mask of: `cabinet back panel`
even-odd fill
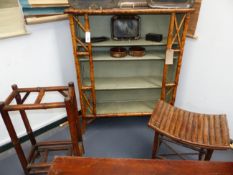
[[[168,15],[139,15],[141,19],[140,20],[140,29],[141,37],[145,37],[145,34],[150,33],[154,33],[163,34],[165,38],[167,35],[169,23],[170,16]],[[104,36],[111,37],[111,21],[112,15],[105,15],[107,16],[101,15],[103,16],[89,16],[90,24],[91,34],[93,37],[100,36]],[[80,32],[80,36],[83,37],[84,37],[83,32]],[[82,23],[84,23],[82,17],[81,19]]]
[[[137,90],[114,90],[100,91],[96,91],[97,103],[110,102],[120,102],[137,101],[151,101],[155,100],[155,101],[160,98],[161,90],[162,89],[141,89]]]

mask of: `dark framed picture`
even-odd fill
[[[140,38],[140,17],[138,16],[113,16],[111,20],[112,38],[112,39],[117,40],[126,40],[130,39],[135,40]]]

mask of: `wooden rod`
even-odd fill
[[[193,12],[196,10],[192,8],[182,9],[157,9],[153,8],[137,9],[118,9],[120,8],[112,9],[96,9],[98,10],[90,9],[92,10],[86,9],[78,9],[70,8],[66,10],[65,9],[65,13],[71,14],[82,15],[88,14],[89,15],[100,15],[119,14],[155,14],[163,14],[178,13],[182,13]]]
[[[61,90],[58,91],[58,92],[65,97],[69,96],[67,94],[67,93]]]
[[[71,137],[72,143],[74,154],[76,156],[81,156],[81,152],[79,148],[78,139],[77,128],[76,121],[76,117],[74,113],[74,107],[70,97],[66,97],[65,100],[67,115],[68,120],[69,124],[70,133]]]
[[[81,140],[81,142],[83,141],[82,137],[81,122],[80,124],[81,117],[80,119],[77,101],[76,96],[74,84],[75,83],[71,82],[67,85],[70,87],[68,88],[72,90],[69,91],[72,91],[72,96],[71,96],[73,100],[72,103],[73,101],[74,109],[74,113],[76,121],[76,124],[78,137],[79,143]]]
[[[173,45],[177,37],[178,39],[179,46],[182,46],[180,45],[181,43],[180,36],[179,31],[180,33],[181,28],[183,25],[186,15],[185,14],[181,21],[179,27],[178,24],[177,18],[175,18],[175,21],[176,33],[173,39],[172,43]]]
[[[77,55],[82,56],[89,56],[89,52],[79,52],[81,51],[77,52]]]
[[[40,104],[40,102],[41,102],[43,97],[45,93],[45,90],[43,89],[42,88],[39,92],[39,93],[34,103],[36,104]]]
[[[5,105],[9,105],[15,97],[16,96],[18,92],[14,90],[13,90],[10,95],[9,95],[5,101]]]
[[[32,129],[30,125],[30,123],[27,116],[26,112],[23,110],[21,110],[19,111],[25,127],[26,129],[27,134],[32,145],[35,145],[36,144],[36,140],[33,133]],[[22,100],[20,95],[18,92],[16,96],[15,95],[16,103],[18,104],[22,104]],[[18,89],[17,85],[12,85],[12,89],[13,91],[17,91]]]
[[[35,151],[37,148],[34,144],[31,148],[27,161],[30,162],[32,161],[33,156],[35,153]]]
[[[22,105],[24,103],[27,98],[30,94],[30,92],[26,92],[26,93],[22,99]]]
[[[78,38],[76,38],[76,42],[80,44],[86,51],[88,51],[88,47],[86,47],[86,45]]]
[[[62,145],[67,145],[71,144],[71,141],[46,141],[48,142],[42,141],[44,142],[39,142],[35,145],[38,146],[47,146]]]
[[[82,90],[86,91],[84,90],[91,90],[93,88],[89,86],[83,86],[82,89]]]
[[[25,110],[29,110],[44,109],[59,108],[64,108],[65,106],[66,105],[62,102],[55,102],[53,103],[49,103],[33,104],[28,104],[14,105],[6,106],[5,105],[4,110],[9,111]]]
[[[67,86],[55,86],[51,87],[41,87],[27,88],[18,88],[17,91],[20,92],[40,92],[41,88],[42,89],[45,91],[55,91],[64,90],[68,90]]]
[[[27,173],[28,175],[27,165],[28,163],[22,148],[20,144],[20,142],[18,138],[15,130],[9,115],[8,112],[3,110],[4,106],[4,103],[0,103],[0,111],[4,122],[11,139],[12,143],[13,143],[14,147],[19,159],[23,169],[26,175]]]
[[[143,117],[146,116],[151,116],[152,114],[152,112],[136,112],[132,113],[116,113],[100,114],[93,115],[89,114],[85,116],[88,118],[92,118],[105,117],[123,117],[127,116],[128,117],[143,116]]]
[[[75,21],[83,31],[84,32],[86,32],[86,30],[82,24],[79,20],[78,18],[74,17],[73,17]]]

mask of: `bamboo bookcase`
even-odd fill
[[[173,105],[175,101],[185,43],[190,16],[194,9],[103,9],[99,10],[83,9],[78,9],[70,8],[65,11],[69,16],[73,47],[73,51],[77,76],[83,121],[83,128],[85,128],[87,119],[99,117],[142,116],[147,116],[152,114],[154,105],[158,99],[166,100]],[[142,39],[126,41],[122,40],[118,41],[110,40],[98,43],[86,43],[82,40],[86,32],[91,32],[91,36],[111,36],[109,21],[113,15],[139,15],[142,20],[141,28],[142,32]],[[116,46],[128,47],[137,45],[146,47],[146,55],[141,58],[135,58],[128,56],[122,59],[109,57],[109,48]],[[161,32],[166,37],[160,42],[151,42],[144,39],[145,33]],[[165,63],[166,51],[170,49],[174,50],[174,65],[169,65]]]

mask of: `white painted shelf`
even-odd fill
[[[134,60],[138,61],[143,60],[161,60],[165,59],[165,52],[163,51],[154,51],[148,50],[150,51],[146,51],[145,55],[141,57],[133,57],[129,55],[128,55],[125,57],[121,58],[117,58],[113,57],[110,55],[110,50],[109,52],[103,51],[97,51],[93,53],[93,60],[96,61],[127,61]],[[86,58],[81,58],[80,61],[88,61],[88,59]]]
[[[161,88],[162,86],[161,81],[162,83],[162,77],[155,76],[151,77],[152,76],[149,76],[145,77],[122,77],[114,78],[116,77],[106,78],[95,78],[95,89],[98,90],[111,90],[130,89],[138,89],[157,88]],[[90,80],[88,79],[84,79],[83,83],[87,86],[90,86]]]
[[[165,38],[160,42],[150,41],[144,40],[146,39],[130,40],[114,40],[110,39],[106,41],[100,42],[92,43],[92,46],[101,47],[118,46],[165,46],[167,42],[167,38]]]
[[[152,113],[154,106],[157,100],[153,101],[140,101],[122,102],[115,102],[101,103],[97,103],[97,115],[100,114],[116,114],[133,113]]]

